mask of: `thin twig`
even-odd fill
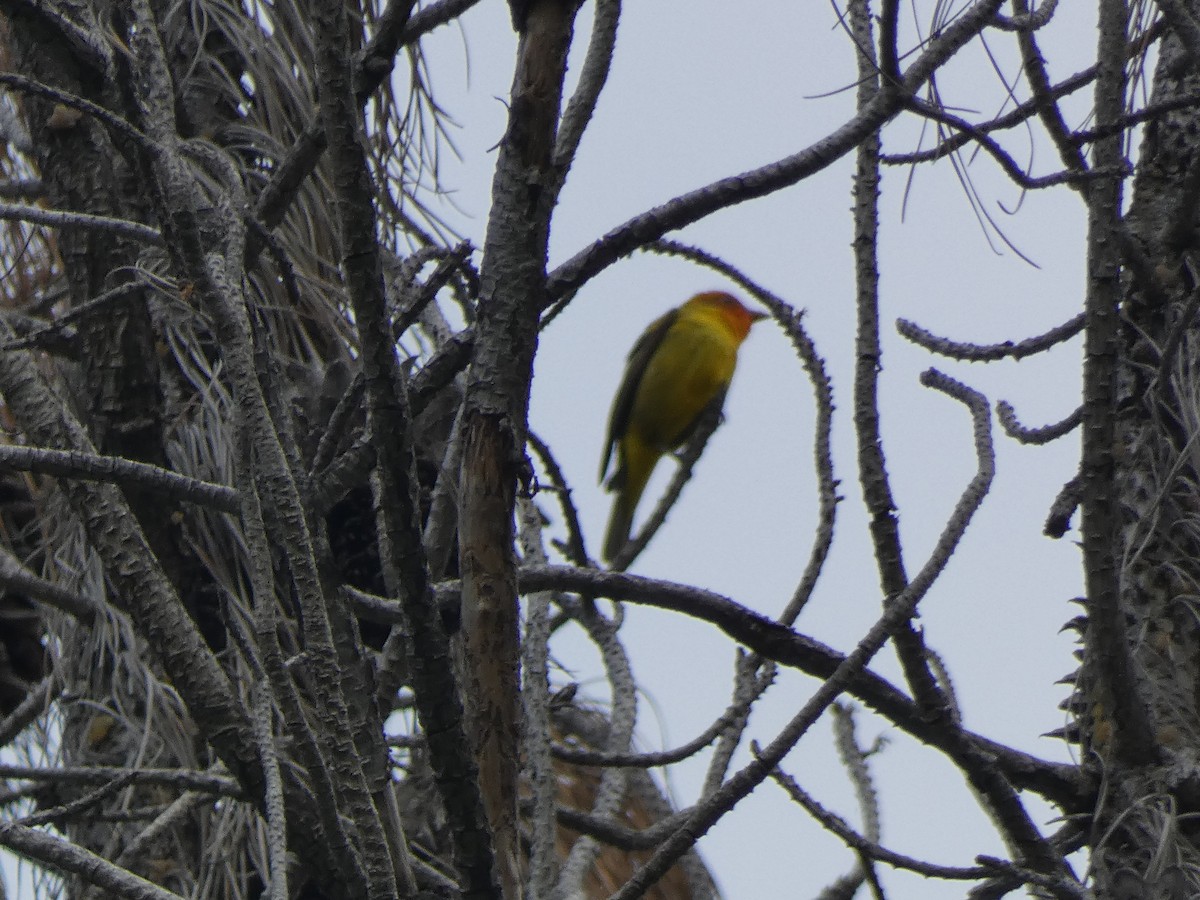
[[[60,825],[88,810],[102,801],[118,793],[133,782],[135,778],[127,772],[102,784],[67,803],[46,809],[19,819],[20,824],[31,827],[52,824]],[[90,814],[87,818],[93,818]]]
[[[571,498],[571,492],[561,468],[558,464],[549,445],[544,442],[531,430],[527,436],[529,444],[541,462],[553,487],[552,492],[558,501],[567,530],[567,538],[564,548],[568,560],[578,566],[589,566],[589,561],[584,543],[582,527],[580,523],[577,510]]]
[[[827,830],[838,837],[847,845],[870,859],[880,861],[899,869],[915,872],[929,878],[938,878],[948,880],[977,880],[987,876],[989,870],[982,867],[950,867],[924,861],[885,848],[876,841],[857,833],[839,816],[827,810],[796,782],[794,778],[777,767],[771,771],[771,777],[785,790],[791,799],[803,808]]]

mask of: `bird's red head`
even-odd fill
[[[717,311],[732,333],[736,335],[740,340],[746,337],[753,323],[767,317],[766,313],[751,310],[746,307],[736,298],[728,293],[717,291],[701,292],[693,297],[686,304],[705,307]]]

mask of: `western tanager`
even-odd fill
[[[731,295],[721,292],[704,292],[655,320],[636,342],[630,354],[623,379],[614,400],[600,473],[602,482],[616,447],[616,470],[606,486],[616,494],[603,549],[605,559],[613,559],[628,540],[636,507],[659,457],[685,444],[707,409],[721,406],[735,368],[738,350],[753,323],[766,315],[749,310]]]

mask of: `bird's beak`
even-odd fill
[[[770,313],[752,310],[750,312],[750,317],[752,322],[756,322],[770,317]]]

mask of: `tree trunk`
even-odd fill
[[[1122,263],[1120,320],[1116,355],[1112,490],[1116,539],[1111,558],[1116,567],[1117,641],[1106,650],[1089,641],[1076,699],[1085,741],[1084,762],[1105,787],[1091,829],[1096,895],[1107,898],[1185,898],[1200,894],[1200,834],[1191,823],[1200,807],[1200,783],[1195,766],[1200,730],[1197,690],[1200,685],[1200,622],[1194,609],[1200,586],[1200,323],[1195,319],[1200,296],[1200,244],[1196,203],[1200,180],[1200,110],[1193,103],[1147,124],[1125,231],[1111,251]],[[1150,104],[1167,103],[1200,91],[1200,73],[1193,53],[1172,30],[1162,43]],[[1092,606],[1088,628],[1093,635],[1105,614]],[[1200,5],[1189,3],[1194,16]]]

